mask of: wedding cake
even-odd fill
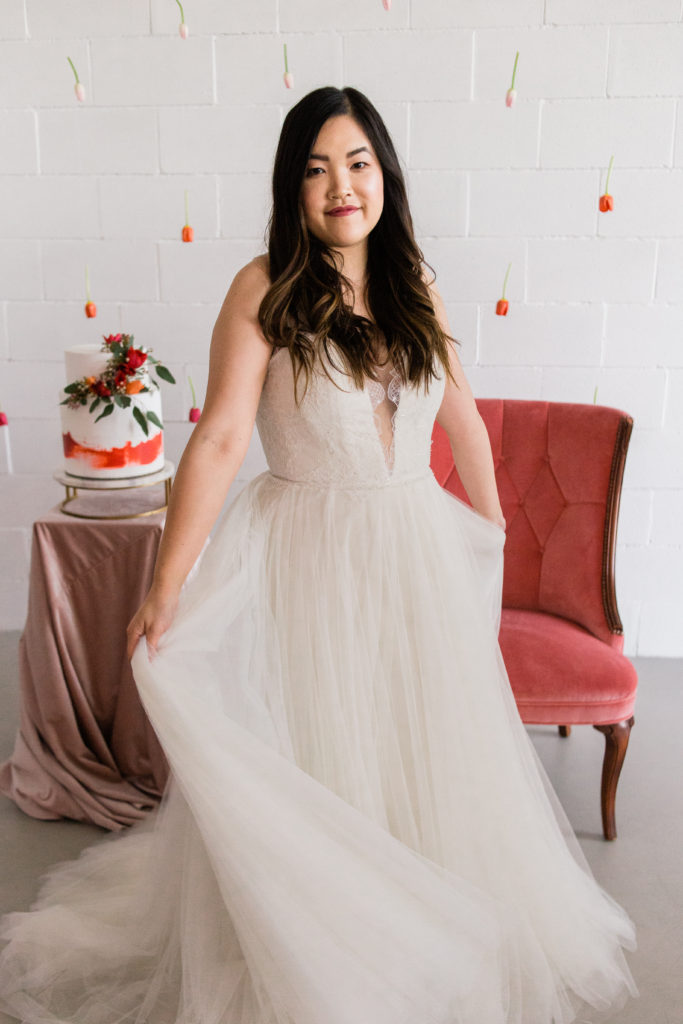
[[[69,347],[64,354],[68,386],[59,394],[65,470],[71,476],[79,478],[112,479],[138,477],[156,472],[164,467],[163,428],[161,414],[161,396],[158,383],[152,379],[149,368],[151,363],[161,378],[174,383],[171,373],[143,348],[133,347],[133,335],[109,335],[102,346],[91,344]]]

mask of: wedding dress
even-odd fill
[[[301,409],[295,406],[293,368],[286,348],[271,356],[256,421],[269,466],[235,497],[182,589],[177,616],[150,663],[143,637],[132,660],[136,684],[171,765],[172,777],[159,809],[124,835],[109,836],[49,872],[33,909],[2,919],[1,1008],[32,1024],[546,1024],[610,1018],[637,990],[622,950],[635,948],[635,928],[625,911],[597,884],[520,720],[497,642],[501,608],[504,531],[438,485],[429,467],[431,432],[445,388],[444,373],[427,388],[401,385],[398,373],[357,390],[336,360],[321,355]]]

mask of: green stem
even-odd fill
[[[605,187],[605,194],[608,194],[609,190],[609,183],[614,157],[612,154],[610,161],[607,176]]]
[[[507,285],[509,275],[512,264],[511,262],[508,266],[504,280],[504,282],[502,294],[502,298],[505,299],[505,293]]]
[[[287,49],[287,45],[288,44],[284,43],[284,55],[285,69],[285,73],[288,73],[288,68]]]
[[[189,375],[188,378],[190,385],[192,396],[192,403],[193,407],[197,407],[195,391],[192,381],[192,379]]]
[[[90,288],[89,273],[88,266],[87,263],[85,268],[86,284],[86,295],[87,301],[90,301]]]
[[[515,82],[517,66],[519,54],[519,50],[516,53],[513,70],[511,88],[515,89]]]
[[[185,226],[189,225],[188,199],[188,190],[185,190],[185,215],[186,219],[185,222]]]
[[[70,64],[76,79],[76,84],[79,84],[80,80],[78,74],[74,65],[70,57],[67,57],[67,59]]]
[[[182,5],[180,2],[180,0],[176,0],[180,9],[181,17],[181,23],[185,23],[184,13]]]
[[[598,390],[598,386],[596,385],[594,390],[593,403],[594,404],[596,404],[597,394]]]

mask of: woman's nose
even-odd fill
[[[332,197],[343,194],[348,194],[351,190],[347,173],[338,173],[330,176],[330,186],[329,193]]]

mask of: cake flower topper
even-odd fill
[[[614,157],[612,154],[610,161],[605,186],[605,193],[599,197],[599,210],[602,212],[610,211],[614,209],[614,202],[613,198],[609,193],[609,181],[613,164]]]
[[[184,13],[182,5],[179,0],[175,0],[178,4],[180,10],[181,18],[181,22],[179,28],[179,33],[182,39],[187,39],[189,34],[189,30],[188,26],[185,22]]]
[[[182,242],[192,242],[194,237],[193,229],[189,224],[188,190],[184,190],[185,206],[185,223],[182,230]]]
[[[293,76],[289,71],[288,66],[287,49],[287,45],[288,44],[284,43],[284,63],[285,65],[284,82],[287,88],[292,88],[294,83]]]
[[[506,96],[506,107],[512,107],[516,99],[517,93],[515,87],[515,83],[519,52],[518,50],[516,53],[513,70],[511,86],[508,90]]]
[[[134,336],[125,334],[104,336],[102,350],[110,353],[105,369],[98,377],[90,376],[82,378],[67,385],[64,390],[69,396],[59,404],[75,408],[90,403],[89,412],[93,413],[103,404],[105,409],[97,416],[95,422],[113,413],[115,406],[126,409],[132,406],[132,414],[147,437],[149,432],[147,420],[163,430],[163,425],[154,412],[144,413],[133,401],[135,395],[148,392],[160,386],[148,375],[146,364],[152,364],[158,377],[174,385],[175,379],[169,370],[146,349],[133,347]]]
[[[502,298],[498,300],[496,308],[496,315],[506,316],[508,311],[509,305],[508,301],[505,297],[505,292],[512,263],[510,263],[507,268],[504,280]]]
[[[189,422],[195,423],[201,418],[201,410],[197,407],[195,390],[193,385],[192,378],[188,375],[188,380],[190,385],[192,396],[192,407],[189,413]]]
[[[96,304],[91,300],[90,291],[89,272],[87,264],[85,268],[86,284],[86,296],[85,313],[87,318],[93,318],[96,316],[97,310]]]
[[[80,81],[77,71],[70,57],[66,57],[73,71],[76,80],[74,88],[75,94],[78,100],[82,102],[85,98],[85,91],[84,87]]]

